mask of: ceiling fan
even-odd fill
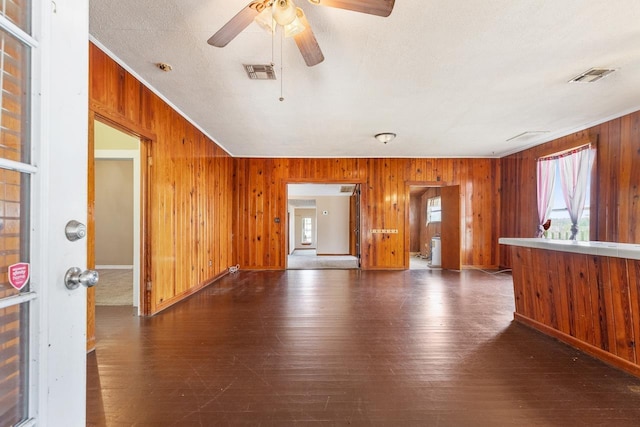
[[[323,61],[324,57],[311,28],[302,9],[296,6],[292,0],[256,0],[251,2],[236,15],[207,41],[211,46],[224,47],[249,25],[254,20],[270,32],[274,32],[277,26],[282,26],[285,35],[293,37],[307,65],[312,66],[316,65]],[[395,0],[308,0],[311,4],[331,7],[348,10],[385,17],[389,16],[393,9]]]

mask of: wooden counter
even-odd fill
[[[513,316],[516,320],[576,347],[600,359],[640,377],[640,355],[636,348],[636,342],[640,335],[640,245],[602,242],[576,242],[535,239],[501,238],[499,243],[511,246],[513,261],[513,279],[516,311]]]

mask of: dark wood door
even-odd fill
[[[361,265],[360,232],[360,184],[356,184],[354,191],[350,199],[350,255],[357,257],[359,268]]]
[[[461,254],[460,213],[460,185],[441,187],[441,201],[442,209],[441,232],[441,258],[442,269],[461,270]]]

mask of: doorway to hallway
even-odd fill
[[[288,183],[287,188],[287,264],[286,269],[357,269],[360,265],[359,261],[360,257],[359,184],[347,183]]]

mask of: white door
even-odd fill
[[[86,262],[86,240],[70,241],[65,237],[65,225],[71,218],[86,223],[88,35],[88,6],[85,0],[50,1],[36,0],[1,0],[0,6],[0,163],[0,332],[0,425],[80,426],[85,424],[86,355],[85,350],[86,320],[86,291],[82,286],[75,290],[68,290],[63,279],[68,267],[83,267]],[[30,281],[24,281],[28,269]]]

